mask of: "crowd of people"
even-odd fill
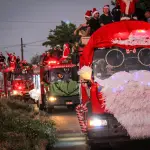
[[[0,70],[6,68],[10,68],[10,70],[13,70],[17,68],[21,68],[27,64],[28,63],[24,60],[25,61],[21,61],[19,56],[15,56],[17,55],[14,53],[10,53],[6,52],[6,53],[8,57],[7,58],[2,54],[4,53],[0,52]]]
[[[58,45],[55,47],[53,48],[55,49],[49,49],[51,50],[47,51],[44,53],[43,54],[41,57],[42,57],[41,60],[43,61],[41,61],[43,65],[47,65],[49,61],[53,58],[59,61],[60,63],[66,61],[71,52],[70,45],[67,43],[66,42],[63,46],[63,47],[62,49],[60,45]]]
[[[10,64],[17,64],[15,63],[19,64],[20,62],[20,57],[18,56],[16,57],[15,53],[10,53],[6,52],[8,57],[7,56],[7,60],[6,57],[2,54],[4,53],[0,52],[0,64],[3,64],[1,65],[6,66],[7,63],[9,67],[10,66],[12,65]]]
[[[125,0],[116,0],[116,5],[111,11],[109,5],[105,5],[103,8],[103,12],[101,15],[100,12],[95,8],[92,9],[94,10],[87,10],[84,17],[85,19],[85,23],[81,24],[74,32],[74,35],[78,35],[81,37],[88,37],[92,35],[95,31],[101,27],[110,23],[119,21],[125,19],[141,20],[146,21],[150,23],[150,10],[148,10],[144,12],[140,9],[138,9],[135,7],[137,2],[140,0],[132,0],[128,9],[128,11],[126,7],[124,7],[128,5],[125,2]],[[62,49],[60,45],[57,45],[54,49],[50,49],[50,50],[45,52],[42,56],[43,61],[45,61],[49,60],[50,57],[57,58],[57,60],[63,61],[69,56],[71,52],[70,48],[68,44],[64,44],[64,46]],[[14,68],[18,65],[20,65],[20,57],[18,56],[16,57],[15,53],[10,53],[6,52],[8,56],[7,61],[6,58],[1,51],[0,56],[0,64],[3,64],[0,66],[6,66],[4,65],[9,64],[7,65]],[[76,48],[76,47],[75,45],[73,48],[73,52]],[[131,0],[126,0],[126,2],[130,1]]]
[[[114,8],[111,10],[109,5],[105,5],[103,8],[103,12],[101,15],[100,12],[95,8],[92,9],[94,10],[87,10],[84,16],[85,20],[85,23],[81,24],[74,32],[75,37],[77,35],[79,35],[81,37],[90,37],[95,31],[101,27],[110,23],[115,22],[122,20],[130,20],[128,19],[135,20],[139,20],[146,21],[150,23],[150,10],[148,10],[144,12],[141,9],[137,8],[136,7],[136,2],[137,4],[138,0],[132,0],[132,2],[130,2],[130,4],[128,12],[126,10],[126,5],[124,1],[125,0],[118,0],[115,2],[117,2]],[[51,57],[56,58],[61,61],[65,60],[70,53],[75,50],[77,46],[75,44],[72,48],[72,51],[69,47],[69,44],[65,49],[65,45],[62,49],[59,44],[57,46],[52,49],[51,49],[43,54],[42,57],[45,62]],[[80,42],[80,37],[76,42],[80,47],[84,46]],[[131,0],[127,0],[125,1],[129,1]]]
[[[98,29],[102,26],[107,25],[105,24],[111,23],[113,22],[113,18],[110,12],[110,10],[109,5],[107,5],[103,7],[103,13],[101,16],[99,12],[96,8],[93,8],[93,11],[89,10],[85,13],[85,18],[86,22],[85,24],[81,24],[74,32],[74,35],[80,34],[78,35],[83,36],[90,36]]]
[[[100,12],[95,8],[92,9],[94,10],[88,10],[85,14],[85,20],[86,22],[82,24],[74,31],[74,35],[79,35],[80,37],[84,37],[91,36],[96,30],[105,25],[110,23],[115,22],[122,20],[128,20],[129,18],[133,20],[141,20],[146,21],[150,23],[150,10],[147,10],[147,11],[143,13],[142,10],[136,10],[135,6],[138,0],[133,0],[130,7],[129,13],[126,14],[126,8],[124,8],[125,4],[124,6],[123,0],[117,0],[117,3],[115,7],[111,10],[109,5],[105,5],[103,8],[103,12],[101,15]]]

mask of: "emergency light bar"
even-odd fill
[[[77,66],[74,64],[58,64],[60,65],[55,65],[47,66],[47,69],[52,68],[50,69],[59,68],[71,68]]]

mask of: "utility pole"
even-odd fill
[[[24,47],[23,43],[23,39],[21,37],[21,59],[24,60],[24,51],[23,47]]]

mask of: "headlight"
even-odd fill
[[[14,90],[13,93],[13,95],[18,95],[19,94],[18,91]]]
[[[49,101],[53,102],[57,100],[56,99],[55,97],[49,97]]]
[[[89,120],[89,126],[92,127],[96,127],[107,126],[107,120],[105,120],[97,118],[93,118]]]

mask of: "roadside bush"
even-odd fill
[[[46,116],[41,116],[35,112],[32,106],[32,105],[27,104],[16,100],[5,99],[1,99],[0,102],[0,150],[42,150],[41,145],[44,143],[48,143],[51,147],[55,144],[56,140],[56,134],[55,123]]]

